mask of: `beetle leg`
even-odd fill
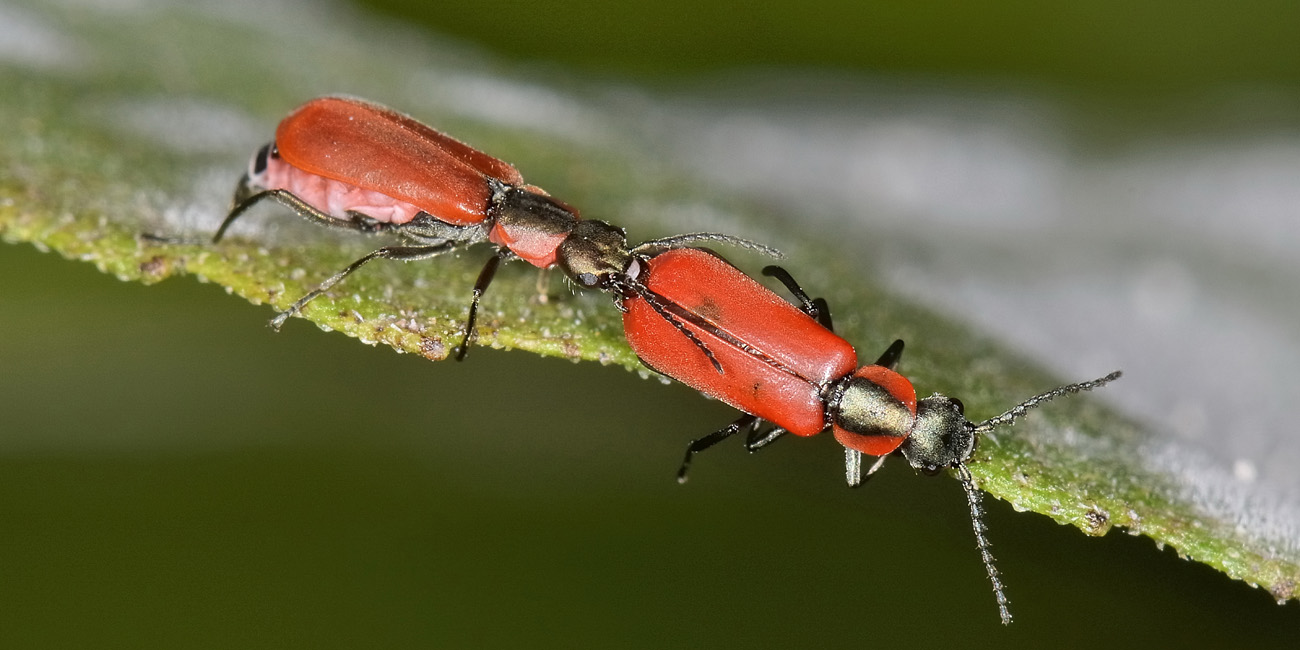
[[[746,449],[751,452],[757,451],[771,444],[788,433],[786,429],[779,427],[774,427],[766,431],[760,431],[756,422],[754,427],[747,436]]]
[[[390,246],[381,248],[357,260],[342,270],[329,277],[316,288],[302,297],[270,321],[270,326],[277,332],[288,318],[301,311],[304,306],[312,300],[321,295],[340,282],[350,274],[372,260],[381,258],[402,261],[413,261],[431,258],[453,248],[455,244],[450,242],[429,246]]]
[[[874,365],[882,366],[891,370],[894,370],[899,362],[904,346],[904,340],[898,339],[893,342],[887,349],[877,360]]]
[[[862,453],[856,450],[846,449],[846,478],[847,482],[850,487],[858,487],[867,480],[882,467],[887,455],[880,456],[867,471],[864,475],[861,470],[862,460]]]
[[[257,192],[257,186],[251,183],[250,176],[246,170],[242,175],[236,186],[231,203],[232,208],[242,203]]]
[[[228,213],[212,238],[212,243],[217,243],[223,236],[227,228],[248,209],[262,200],[271,196],[270,192],[266,191],[258,192],[253,192],[249,182],[249,176],[246,172],[238,183],[232,201],[232,206]]]
[[[782,267],[775,265],[770,265],[762,268],[762,273],[767,276],[776,278],[787,288],[800,304],[800,309],[809,316],[813,318],[830,331],[834,331],[828,304],[823,298],[811,299],[793,277]]]
[[[786,269],[777,265],[767,265],[762,270],[763,275],[776,278],[790,291],[799,302],[802,310],[810,316],[817,318],[818,310],[809,297]]]
[[[745,427],[754,426],[761,421],[757,416],[747,414],[739,418],[725,427],[698,439],[691,441],[688,446],[682,463],[678,472],[678,483],[684,483],[687,479],[687,473],[694,455],[713,446],[738,432]]]
[[[249,209],[264,200],[271,199],[284,205],[312,222],[329,227],[353,230],[368,233],[376,232],[390,226],[370,217],[354,212],[350,212],[351,219],[338,219],[310,205],[289,191],[280,189],[266,190],[250,193],[246,175],[235,192],[235,203],[212,238],[213,243],[219,242],[233,222]]]
[[[346,212],[350,218],[350,225],[341,227],[348,227],[364,233],[376,233],[395,226],[389,223],[377,220],[370,216],[357,211],[350,210]]]
[[[548,304],[551,298],[549,291],[551,272],[551,267],[538,269],[536,283],[537,301],[541,304]]]
[[[480,272],[473,289],[473,295],[471,303],[464,337],[456,352],[456,360],[461,361],[465,358],[469,345],[474,338],[477,312],[479,303],[481,298],[493,279],[502,259],[508,255],[505,249],[501,249],[488,260]]]

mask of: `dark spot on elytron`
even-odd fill
[[[708,297],[705,297],[704,300],[693,307],[693,311],[698,315],[706,320],[715,321],[721,315],[721,310],[715,301]]]

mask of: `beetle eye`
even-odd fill
[[[951,398],[952,403],[954,404],[957,410],[960,414],[964,415],[964,406],[963,402],[959,399],[955,398]]]
[[[268,158],[270,154],[270,150],[273,148],[273,144],[267,144],[260,149],[254,158],[251,171],[252,175],[256,176],[260,175],[266,171],[268,164]]]
[[[590,273],[583,273],[576,276],[579,283],[586,287],[593,287],[597,285],[599,281],[599,279],[597,275]]]

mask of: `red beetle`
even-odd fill
[[[967,494],[976,537],[1004,623],[1011,621],[1006,598],[985,537],[979,496],[966,465],[981,433],[1011,422],[1039,404],[1062,394],[1091,390],[1120,377],[1119,371],[1096,380],[1059,387],[1023,402],[999,416],[975,424],[966,419],[961,401],[938,394],[919,400],[911,383],[895,371],[904,343],[896,340],[875,363],[858,368],[854,347],[833,332],[824,300],[810,300],[784,269],[769,266],[764,272],[780,279],[802,304],[796,308],[710,251],[682,247],[645,260],[640,276],[624,284],[621,302],[625,332],[630,345],[645,365],[742,411],[746,414],[722,429],[691,442],[678,475],[683,481],[693,455],[744,429],[748,429],[747,449],[757,450],[787,433],[809,437],[829,428],[846,450],[846,475],[850,486],[862,483],[862,454],[881,456],[865,475],[878,471],[886,455],[900,452],[913,467],[931,475],[945,468],[955,468]]]
[[[600,288],[610,277],[635,275],[634,257],[699,241],[720,241],[776,254],[772,249],[727,235],[698,233],[657,240],[629,249],[624,231],[601,220],[581,220],[576,210],[534,186],[525,184],[516,168],[389,108],[355,98],[331,96],[314,99],[292,112],[279,124],[274,141],[262,147],[253,157],[235,192],[232,207],[212,239],[217,243],[234,221],[264,198],[278,201],[318,224],[369,233],[392,232],[409,244],[382,247],[359,259],[321,283],[270,322],[277,331],[289,317],[369,261],[379,258],[408,261],[430,258],[461,246],[487,241],[497,244],[497,253],[487,261],[475,284],[466,330],[457,358],[463,358],[473,334],[478,303],[502,260],[516,257],[542,268],[558,266],[580,286]]]

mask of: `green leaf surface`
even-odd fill
[[[127,280],[154,283],[173,276],[194,276],[253,302],[281,309],[376,244],[301,223],[279,208],[259,208],[218,244],[162,244],[139,237],[144,232],[201,243],[219,223],[245,158],[268,137],[281,114],[321,90],[353,93],[389,103],[516,164],[527,178],[592,216],[625,225],[633,242],[688,230],[724,230],[781,246],[789,255],[786,265],[809,287],[826,288],[842,332],[870,358],[895,337],[925,344],[910,348],[902,369],[920,388],[962,397],[972,417],[986,417],[1060,382],[961,324],[945,320],[871,283],[865,272],[824,233],[800,231],[786,224],[797,219],[693,183],[690,175],[666,162],[638,135],[567,129],[546,123],[548,102],[575,101],[599,118],[624,110],[616,93],[552,74],[510,69],[420,35],[330,9],[305,19],[300,29],[272,33],[255,24],[169,6],[146,15],[31,3],[15,15],[56,22],[77,39],[49,49],[62,55],[12,59],[0,67],[0,234],[9,244],[37,246]],[[1182,555],[1267,590],[1279,601],[1295,598],[1300,556],[1287,528],[1241,514],[1237,495],[1195,455],[1084,398],[1060,399],[994,439],[984,440],[970,468],[982,489],[1022,510],[1037,512],[1096,536],[1118,527],[1173,547]],[[425,263],[372,264],[308,307],[302,316],[320,327],[435,360],[444,359],[459,340],[470,288],[489,250],[480,247]],[[568,359],[597,361],[645,373],[621,338],[620,316],[606,295],[573,295],[553,277],[542,300],[533,271],[516,263],[503,270],[484,302],[478,343]],[[539,124],[492,114],[497,93],[535,96]],[[446,93],[481,91],[482,117]],[[739,251],[730,257],[745,269],[757,270],[762,261]]]

